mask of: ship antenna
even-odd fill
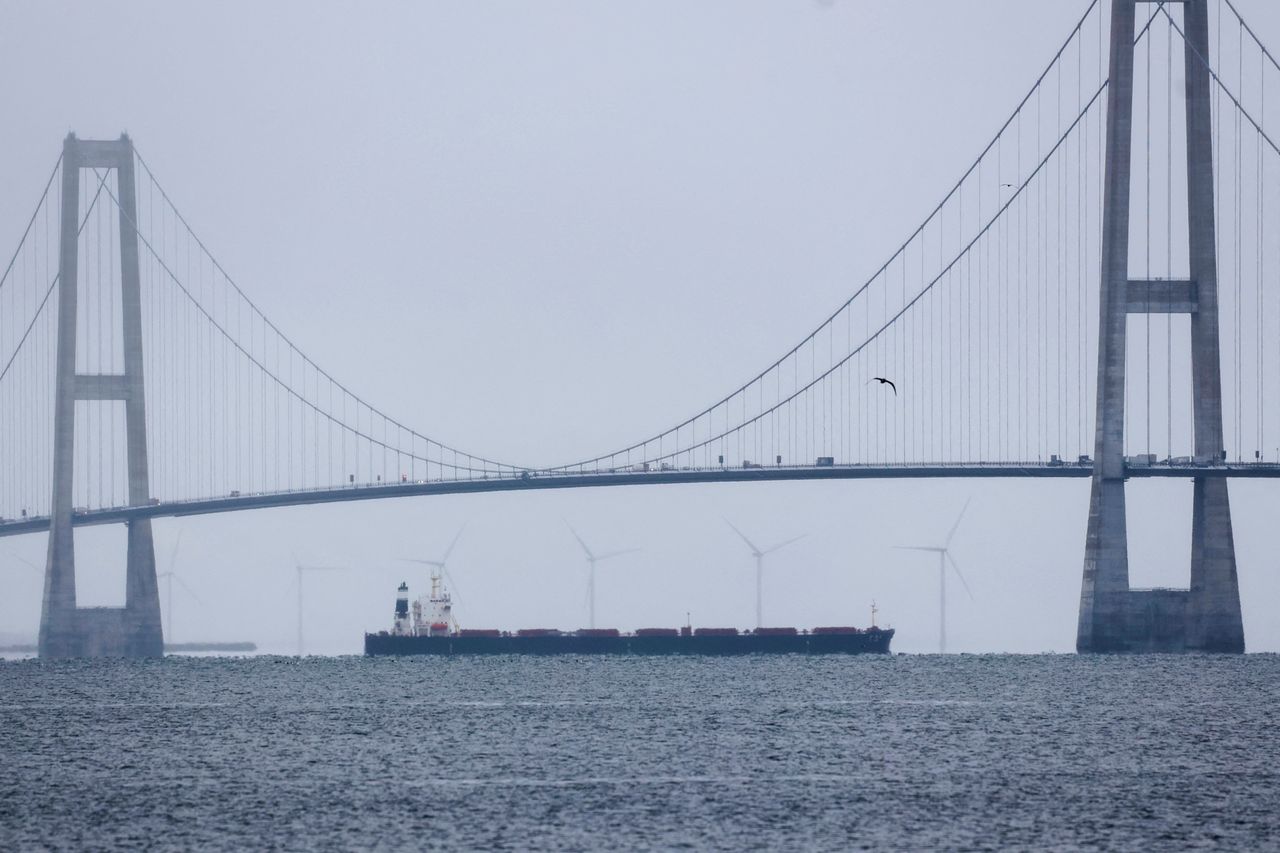
[[[876,619],[878,611],[876,604],[873,598],[871,605],[871,627],[873,628],[877,627],[876,623]]]

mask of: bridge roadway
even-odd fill
[[[420,496],[616,486],[866,479],[964,478],[1089,478],[1093,469],[1090,463],[1003,462],[999,463],[863,464],[757,467],[728,467],[637,470],[566,471],[529,470],[515,476],[468,479],[359,484],[328,488],[266,493],[249,493],[220,497],[76,511],[72,514],[74,526],[110,524],[141,518],[180,517],[276,507]],[[1128,466],[1128,477],[1175,477],[1280,478],[1280,463],[1237,463],[1173,465],[1159,463]],[[50,526],[47,515],[0,521],[0,537],[44,531]]]

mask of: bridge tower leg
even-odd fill
[[[1200,57],[1209,57],[1207,0],[1187,0],[1183,3],[1188,194],[1190,279],[1180,282],[1134,280],[1129,275],[1130,183],[1136,4],[1145,0],[1112,0],[1112,10],[1104,198],[1095,458],[1077,638],[1079,652],[1165,652],[1194,651],[1243,652],[1244,642],[1227,482],[1221,477],[1195,477],[1193,492],[1191,582],[1189,590],[1132,590],[1129,585],[1125,491],[1124,427],[1126,330],[1128,315],[1143,313],[1186,313],[1190,314],[1194,421],[1194,451],[1198,463],[1211,463],[1224,458],[1213,186],[1214,182],[1210,107],[1211,77]]]
[[[145,505],[149,499],[137,223],[133,146],[127,135],[111,141],[78,140],[72,133],[65,139],[62,166],[62,208],[60,248],[57,361],[54,425],[54,464],[50,531],[39,641],[40,657],[146,657],[163,655],[163,637],[150,519],[128,522],[127,547],[126,602],[123,608],[79,608],[76,602],[73,508],[76,401],[123,401],[125,405],[128,495],[130,505]],[[76,373],[79,202],[80,172],[84,169],[116,169],[119,222],[123,358],[122,375]]]

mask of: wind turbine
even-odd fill
[[[303,576],[305,572],[346,571],[345,567],[312,565],[306,565],[299,563],[295,555],[295,560],[297,595],[297,645],[299,658],[303,655]]]
[[[438,568],[448,582],[455,597],[458,591],[457,586],[447,568],[447,563],[466,526],[465,522],[459,529],[453,540],[439,560],[435,560],[415,558],[400,558],[404,561]]]
[[[755,559],[756,565],[756,628],[763,627],[762,602],[763,558],[767,555],[804,538],[804,534],[787,540],[767,549],[761,550],[736,527],[725,518],[726,524],[741,538],[751,551]]]
[[[176,558],[183,531],[179,531],[171,552],[167,571],[158,574],[157,578],[166,580],[166,611],[164,623],[168,628],[168,639],[170,643],[176,642],[176,627],[173,615],[173,584],[175,580],[199,603],[203,604],[198,596],[194,591],[174,570],[176,563]]]
[[[946,538],[942,546],[894,546],[899,549],[923,551],[937,553],[939,558],[939,609],[940,653],[946,653],[946,565],[948,560],[972,601],[973,595],[949,549],[952,540],[971,502],[967,500]]]
[[[596,566],[598,562],[622,555],[639,551],[638,547],[614,551],[599,555],[594,554],[584,541],[566,521],[571,533],[581,546],[584,552],[589,565],[588,593],[589,605],[589,628],[595,629]]]

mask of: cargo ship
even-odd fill
[[[407,583],[399,585],[392,630],[365,634],[364,655],[546,655],[567,654],[668,655],[833,654],[888,653],[895,630],[876,626],[874,606],[871,628],[831,626],[802,630],[792,627],[759,628],[752,630],[684,626],[679,628],[642,628],[628,634],[613,628],[596,628],[565,631],[549,628],[528,628],[511,631],[492,629],[461,628],[454,617],[451,597],[438,574],[432,573],[430,593],[410,603]]]

